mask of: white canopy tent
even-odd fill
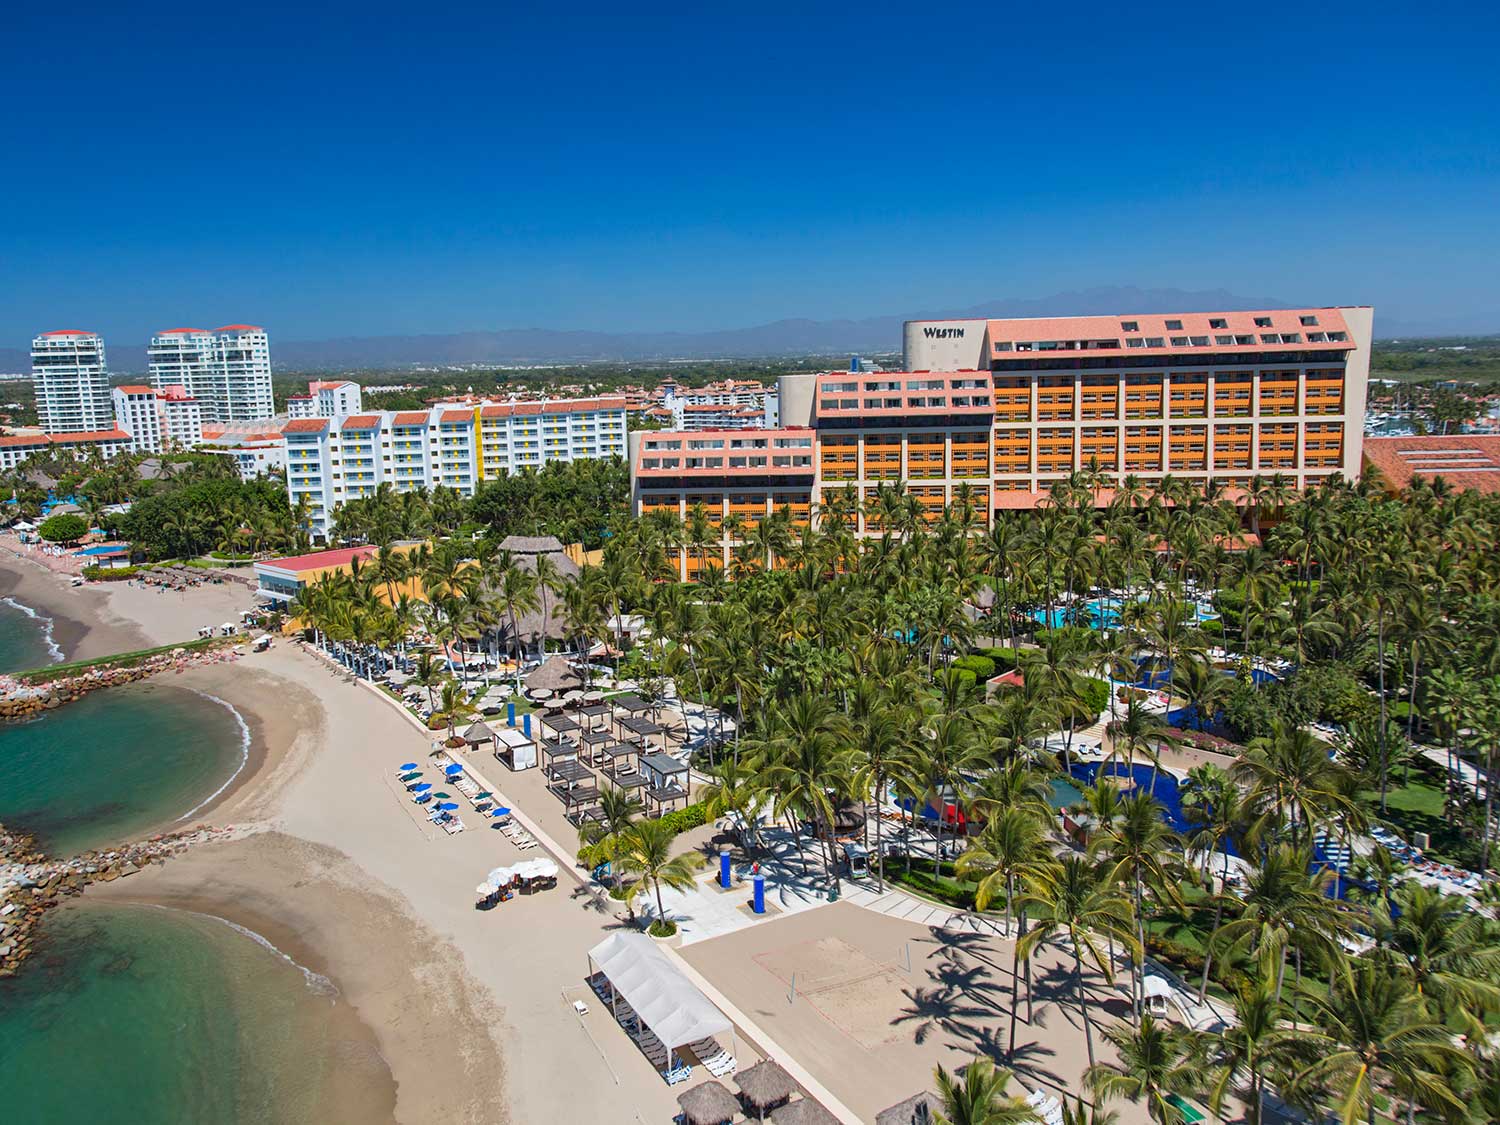
[[[621,932],[612,935],[589,951],[590,963],[603,972],[617,995],[624,998],[669,1051],[726,1032],[733,1036],[733,1024],[687,977],[646,934]]]

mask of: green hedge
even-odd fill
[[[702,802],[698,802],[665,814],[660,818],[661,822],[670,826],[674,834],[679,834],[685,831],[701,826],[707,822],[706,806]]]
[[[972,654],[956,658],[952,663],[952,667],[973,673],[977,681],[987,681],[995,676],[997,666],[995,661],[984,655]]]
[[[1097,714],[1106,710],[1109,706],[1110,687],[1106,681],[1090,677],[1084,677],[1081,684],[1081,693],[1085,704],[1091,712]]]
[[[120,568],[105,568],[95,565],[90,565],[83,568],[82,576],[91,581],[117,581],[132,578],[141,572],[144,568],[136,566],[131,566]]]
[[[1009,647],[990,647],[976,650],[976,652],[991,661],[994,665],[997,673],[1005,673],[1013,670],[1019,665],[1019,656],[1017,650]]]

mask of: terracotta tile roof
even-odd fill
[[[0,437],[0,448],[35,447],[40,448],[45,447],[49,442],[47,435],[6,435]]]
[[[392,426],[403,426],[426,425],[429,417],[428,413],[424,411],[411,411],[407,412],[399,412],[394,415],[392,421]]]
[[[358,429],[377,429],[380,424],[380,415],[368,414],[370,415],[354,415],[346,417],[341,424],[341,430]]]
[[[216,330],[222,332],[229,331],[247,331],[256,332],[263,331],[262,327],[246,324],[232,324],[223,326]]]
[[[296,572],[346,565],[355,558],[364,558],[375,555],[377,548],[372,545],[364,545],[355,547],[336,549],[268,560],[262,565],[282,570]]]
[[[157,335],[190,334],[203,334],[205,330],[194,328],[174,328],[157,333]]]
[[[91,337],[96,335],[94,332],[86,330],[55,330],[42,333],[42,337],[78,336],[87,337]]]
[[[329,426],[329,420],[324,418],[310,418],[308,419],[297,419],[289,421],[281,430],[282,434],[291,433],[315,433],[325,431]]]
[[[1451,486],[1459,490],[1472,490],[1487,494],[1500,493],[1500,435],[1448,435],[1450,436],[1365,437],[1363,449],[1365,465],[1377,468],[1393,490],[1403,491],[1418,477],[1429,481],[1440,476]]]
[[[439,420],[441,424],[448,424],[472,422],[474,414],[472,410],[447,410],[441,414]]]
[[[509,404],[490,404],[482,407],[480,411],[481,418],[500,418],[512,416],[514,412],[513,406]]]
[[[155,394],[154,389],[146,385],[122,385],[115,388],[117,390],[128,395]]]

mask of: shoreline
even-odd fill
[[[75,589],[40,564],[5,549],[0,549],[0,598],[9,598],[51,621],[51,641],[63,655],[61,662],[91,659],[151,647],[144,631],[110,612],[108,597],[104,591],[86,586]]]

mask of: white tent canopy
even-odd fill
[[[616,989],[669,1050],[733,1030],[731,1022],[645,934],[620,932],[612,935],[591,950],[589,956]]]

